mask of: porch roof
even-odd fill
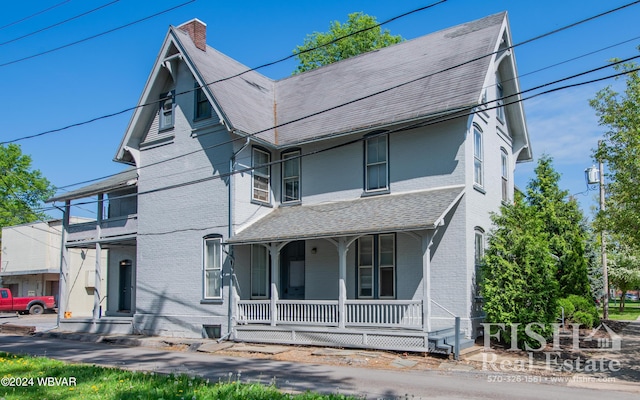
[[[93,196],[101,193],[105,193],[136,184],[136,180],[138,176],[135,167],[116,174],[106,179],[97,182],[50,198],[45,201],[46,203],[60,201],[71,200]]]
[[[429,229],[433,229],[440,224],[443,218],[464,194],[464,186],[457,186],[400,194],[392,194],[368,197],[353,200],[305,206],[280,207],[235,235],[227,242],[231,244],[244,244],[345,236],[371,234],[385,232],[411,231]]]

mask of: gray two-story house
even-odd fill
[[[475,276],[491,225],[490,214],[512,200],[514,165],[532,158],[506,13],[500,13],[280,80],[272,80],[206,45],[206,25],[197,19],[169,29],[115,158],[135,168],[129,174],[92,187],[102,203],[106,195],[111,203],[136,198],[135,226],[121,235],[101,238],[95,227],[87,228],[85,243],[103,243],[111,248],[106,272],[107,284],[107,313],[85,320],[64,320],[62,328],[190,337],[223,337],[241,341],[329,345],[404,350],[429,350],[429,334],[451,327],[456,316],[466,337],[476,337],[482,318],[482,302]],[[70,203],[79,197],[72,192],[56,198]]]

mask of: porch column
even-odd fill
[[[98,207],[96,225],[96,237],[97,241],[95,247],[95,258],[94,297],[93,318],[94,322],[100,318],[101,282],[101,245],[100,241],[101,237],[101,225],[103,218],[103,194],[99,194],[97,203]]]
[[[60,254],[60,272],[58,288],[58,312],[56,317],[58,327],[60,324],[60,317],[67,310],[66,303],[68,298],[67,287],[68,287],[67,282],[68,275],[67,256],[68,253],[66,245],[66,238],[69,226],[70,200],[66,200],[63,212],[62,221],[61,243]]]
[[[423,332],[431,332],[431,314],[432,316],[431,307],[431,269],[430,260],[431,256],[430,252],[430,248],[432,244],[433,236],[433,232],[429,231],[422,235],[422,260],[423,282],[422,292],[423,304],[422,314],[423,326]]]
[[[280,247],[276,244],[270,244],[268,247],[270,255],[271,261],[271,287],[270,306],[271,326],[275,326],[277,323],[277,302],[279,298],[279,286],[280,254]]]
[[[346,318],[346,310],[345,306],[346,294],[346,273],[347,255],[348,247],[347,238],[341,236],[338,241],[339,269],[339,328],[345,328]]]

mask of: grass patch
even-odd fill
[[[610,299],[609,306],[609,319],[614,320],[637,320],[640,315],[640,302],[636,301],[626,300],[625,305],[624,312],[620,313],[619,308],[620,303],[619,300],[614,301]],[[600,315],[602,315],[602,311],[600,309]]]
[[[237,399],[276,400],[285,399],[308,400],[343,400],[356,398],[338,394],[322,395],[309,392],[294,395],[280,392],[274,385],[267,385],[242,383],[230,375],[228,381],[211,383],[206,379],[184,375],[166,375],[149,372],[135,372],[106,367],[78,364],[69,364],[48,358],[17,355],[0,352],[0,375],[2,382],[0,389],[0,397],[7,400],[12,399],[94,399],[100,400],[107,399],[166,399],[226,399],[233,400]]]

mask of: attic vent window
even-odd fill
[[[159,129],[162,130],[173,128],[174,122],[175,95],[174,91],[169,91],[171,92],[164,93],[160,96],[159,123]]]
[[[204,92],[203,88],[200,88],[196,82],[195,87],[197,88],[195,92],[195,112],[194,119],[197,120],[209,118],[211,117],[211,106]]]

